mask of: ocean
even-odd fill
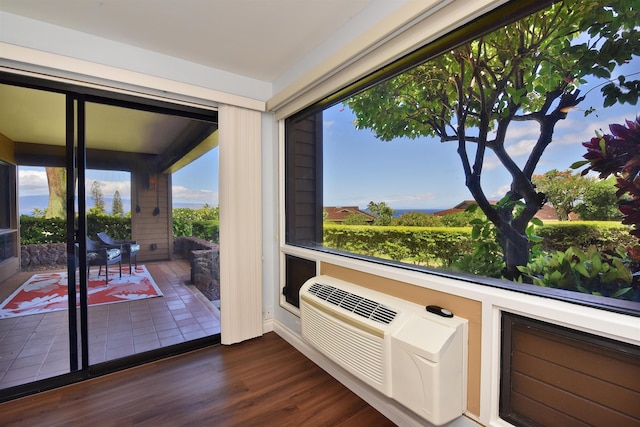
[[[405,213],[412,212],[418,212],[422,213],[431,214],[435,212],[438,212],[442,210],[447,209],[445,208],[441,209],[394,209],[394,213],[393,215],[394,217],[398,217]]]

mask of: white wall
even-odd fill
[[[0,42],[64,56],[72,58],[132,71],[233,94],[258,100],[264,101],[272,95],[272,84],[238,75],[124,44],[9,13],[0,11]],[[0,57],[4,53],[0,49]]]

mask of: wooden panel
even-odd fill
[[[501,416],[510,421],[519,420],[518,425],[564,426],[568,425],[611,426],[640,426],[640,348],[626,344],[509,314],[504,314],[503,329],[505,348],[503,352],[503,372],[501,398]]]
[[[15,154],[15,145],[13,141],[4,135],[5,134],[0,133],[0,160],[12,164],[16,165]]]
[[[165,174],[149,175],[132,173],[132,198],[132,238],[142,246],[137,256],[138,262],[165,260],[170,259],[170,240],[172,236],[172,231],[169,201],[169,176]],[[136,212],[136,207],[139,207],[139,212]],[[151,249],[153,244],[157,249]]]
[[[469,345],[467,393],[467,411],[479,416],[480,410],[481,338],[481,311],[482,307],[480,302],[465,298],[401,282],[323,262],[320,268],[320,273],[363,286],[373,290],[404,299],[424,306],[433,304],[442,306],[450,310],[455,314],[469,321]]]
[[[317,113],[300,119],[288,119],[286,126],[285,168],[286,182],[285,200],[286,206],[286,226],[287,242],[307,244],[322,241],[322,149],[322,113]]]
[[[590,425],[575,419],[564,413],[548,406],[544,405],[518,393],[514,393],[512,397],[513,404],[521,408],[520,416],[524,416],[526,420],[535,419],[539,420],[542,426],[546,426],[559,425],[565,427],[589,427]],[[517,422],[516,420],[515,425],[527,425],[527,422]]]

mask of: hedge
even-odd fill
[[[197,221],[191,221],[192,236],[217,243],[219,243],[219,221],[215,220]]]
[[[542,250],[548,252],[565,251],[572,246],[580,248],[582,251],[586,251],[590,246],[594,246],[601,252],[614,250],[619,246],[629,247],[637,244],[637,239],[629,234],[630,228],[615,221],[564,221],[560,222],[548,223],[541,227],[537,227],[535,233],[542,238]]]
[[[471,227],[422,227],[400,226],[365,226],[324,223],[323,229],[324,237],[324,246],[346,251],[396,260],[404,260],[425,265],[448,266],[461,255],[470,254],[472,250]],[[547,224],[536,228],[536,234],[543,238],[542,249],[547,252],[564,251],[571,246],[577,247],[584,251],[593,245],[600,251],[610,251],[621,245],[628,247],[638,242],[635,238],[629,234],[629,228],[617,222],[593,221],[581,221],[579,222],[560,222]]]
[[[471,227],[420,227],[398,226],[349,226],[334,224],[324,224],[324,245],[336,249],[397,260],[405,260],[409,259],[413,262],[428,265],[450,265],[457,256],[471,251]]]
[[[62,218],[53,218],[35,217],[24,215],[20,216],[20,237],[22,245],[33,244],[62,243],[66,241],[67,230],[66,229],[66,219]],[[108,215],[87,215],[87,228],[88,236],[93,239],[97,239],[96,235],[100,232],[105,232],[111,237],[117,240],[124,240],[131,239],[131,219],[127,217],[120,217]]]

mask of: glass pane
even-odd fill
[[[117,106],[88,102],[86,108],[87,170],[84,186],[86,193],[89,278],[88,339],[90,364],[100,363],[219,333],[218,310],[197,286],[192,285],[193,274],[188,254],[176,254],[172,228],[172,169],[199,148],[209,143],[208,138],[212,131],[212,124],[187,118]],[[203,164],[195,172],[195,182],[204,185],[210,181],[217,183],[217,163]],[[187,186],[195,194],[200,189]]]
[[[637,44],[637,14],[628,12],[622,3],[569,1],[556,4],[427,59],[419,65],[321,111],[322,129],[317,130],[318,113],[287,120],[287,242],[313,247],[318,245],[429,271],[471,274],[505,281],[505,286],[559,287],[558,294],[577,293],[639,301],[638,263],[639,243],[628,227],[638,222],[637,155],[624,148],[624,142],[637,137],[637,109],[640,50]],[[318,204],[323,210],[323,221],[316,220]],[[308,243],[319,227],[323,235]],[[322,164],[321,174],[314,169]]]
[[[0,152],[1,167],[0,194],[2,207],[0,231],[0,388],[5,388],[68,373],[70,369],[69,354],[66,239],[67,233],[64,204],[66,199],[65,168],[65,96],[60,94],[0,84],[0,137],[3,148]]]

